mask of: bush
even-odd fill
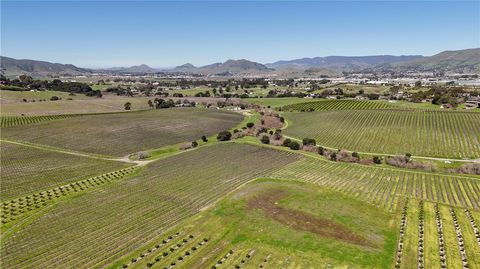
[[[311,145],[315,146],[316,144],[316,140],[314,139],[308,138],[304,138],[302,141],[302,143],[304,146]]]
[[[324,148],[320,146],[319,148],[318,146],[318,154],[323,156],[325,151],[325,149]]]
[[[382,158],[378,156],[374,156],[373,158],[373,162],[376,164],[381,164],[382,162]]]
[[[201,137],[201,138],[203,142],[207,142],[208,140],[206,136],[205,135]]]
[[[282,144],[282,145],[286,147],[290,147],[290,145],[292,141],[289,139],[285,139]]]
[[[352,152],[352,157],[357,158],[359,158],[359,154],[356,152]]]
[[[249,122],[245,125],[249,128],[251,128],[255,125],[254,124],[253,122]]]
[[[261,142],[264,144],[269,144],[270,142],[270,140],[268,136],[267,135],[263,135],[261,139]]]
[[[61,99],[57,96],[52,96],[50,99],[50,101],[56,101]]]
[[[279,118],[281,123],[284,123],[285,121],[284,117],[281,117]]]
[[[337,161],[337,156],[335,152],[332,152],[330,156],[330,159],[333,161]]]
[[[290,149],[295,150],[299,150],[300,148],[300,144],[298,142],[294,141],[290,142],[290,146],[289,144]]]
[[[217,140],[220,141],[226,141],[230,140],[232,136],[231,132],[227,131],[224,131],[220,132],[217,136]]]
[[[198,146],[198,143],[196,141],[192,141],[191,146],[194,148]]]
[[[137,155],[138,159],[142,160],[145,159],[146,159],[150,157],[150,154],[147,152],[139,152]]]
[[[126,102],[124,105],[124,109],[126,110],[130,110],[131,108],[131,103],[130,102]]]

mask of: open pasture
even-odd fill
[[[2,201],[40,191],[68,183],[129,166],[128,164],[120,162],[89,158],[34,148],[26,146],[9,143],[2,141],[0,148],[1,160],[0,164],[1,170],[1,178],[0,182],[1,196]]]
[[[105,184],[82,192],[66,200],[62,200],[37,215],[30,216],[28,221],[20,227],[11,227],[17,230],[14,236],[1,237],[0,261],[5,268],[81,268],[102,267],[147,243],[164,236],[165,232],[174,225],[206,208],[243,184],[299,159],[295,154],[247,145],[242,145],[231,143],[221,143],[186,152],[149,164],[134,176],[117,181],[113,184]],[[1,234],[10,234],[8,230]]]
[[[410,110],[343,110],[341,111],[324,111],[304,113],[294,112],[290,113],[286,112],[285,116],[288,122],[288,127],[283,131],[287,135],[301,139],[307,137],[314,138],[319,145],[335,148],[340,148],[354,151],[374,153],[395,154],[403,155],[407,153],[420,156],[463,158],[480,158],[480,114],[472,112],[453,112]]]
[[[123,259],[119,265],[128,263],[128,268],[146,268],[149,263],[152,268],[165,268],[175,263],[175,268],[322,268],[328,264],[333,268],[390,268],[392,263],[397,236],[395,215],[384,211],[357,199],[310,184],[288,181],[281,181],[270,179],[261,179],[248,184],[229,195],[216,206],[196,217],[167,234],[179,232],[188,240],[188,235],[194,235],[193,239],[179,246],[174,251],[170,251],[170,245],[160,246],[159,250],[149,253],[147,249],[152,249],[159,243],[153,243]],[[190,241],[196,242],[200,238],[207,238],[209,242],[192,252]],[[145,256],[133,263],[130,259]]]
[[[200,139],[202,135],[208,136],[233,127],[243,119],[241,114],[211,109],[187,108],[170,108],[172,109],[153,110],[123,113],[113,113],[81,116],[52,121],[46,121],[31,125],[17,126],[2,129],[2,138],[46,145],[73,150],[94,153],[103,155],[122,156],[127,154],[183,142],[187,142]]]
[[[393,106],[385,101],[374,101],[352,100],[348,100],[344,99],[338,100],[326,100],[304,99],[298,99],[301,100],[311,100],[307,102],[294,103],[280,107],[283,111],[301,111],[336,110],[341,110],[364,109],[377,109],[390,108]]]

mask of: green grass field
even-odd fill
[[[73,150],[113,156],[122,156],[139,151],[159,148],[167,145],[199,140],[203,134],[208,136],[233,127],[242,120],[242,116],[237,113],[209,109],[191,108],[173,108],[168,109],[112,114],[88,115],[38,123],[29,125],[11,127],[2,129],[2,138],[41,144]]]
[[[40,191],[57,186],[62,185],[128,166],[129,165],[121,162],[96,159],[83,157],[51,151],[38,149],[30,147],[2,142],[0,148],[0,152],[2,159],[0,163],[1,171],[1,179],[0,184],[2,201]]]
[[[148,263],[154,263],[153,268],[163,268],[175,260],[177,268],[209,268],[216,264],[220,268],[257,268],[261,266],[265,268],[322,268],[328,264],[333,268],[388,268],[391,264],[397,235],[395,216],[359,200],[309,184],[269,179],[263,179],[248,184],[225,198],[215,207],[169,233],[180,232],[185,236],[191,234],[198,238],[208,238],[209,242],[199,250],[187,256],[183,254],[189,249],[188,245],[180,247],[171,254],[155,262],[155,257],[161,254],[167,247],[149,255],[137,262],[129,264],[133,268],[145,268]],[[180,261],[174,258],[180,255],[186,257]],[[121,262],[128,263],[131,259],[126,258]],[[217,263],[223,259],[222,264]]]
[[[284,134],[301,139],[308,137],[316,139],[317,143],[324,146],[362,152],[376,153],[397,154],[403,155],[407,153],[420,156],[463,158],[480,158],[480,113],[409,110],[360,110],[323,111],[306,113],[294,112],[285,112],[285,116],[288,122],[288,127],[284,130]]]

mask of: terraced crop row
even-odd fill
[[[24,125],[37,123],[41,122],[46,121],[61,119],[77,116],[78,115],[72,114],[63,114],[59,115],[37,116],[1,116],[0,119],[0,127],[2,128],[15,126],[20,125]]]
[[[354,110],[373,109],[377,109],[390,108],[393,106],[388,103],[383,101],[373,101],[351,100],[320,100],[322,101],[311,102],[307,102],[295,104],[287,105],[282,107],[282,111],[302,111],[335,110]]]
[[[274,178],[296,179],[318,184],[336,190],[360,197],[379,206],[393,210],[397,202],[399,195],[468,208],[480,209],[480,180],[473,178],[451,175],[440,175],[427,173],[389,169],[345,163],[332,162],[310,158],[293,163],[269,175]]]
[[[44,150],[22,145],[8,143],[2,141],[0,147],[1,163],[0,161],[1,175],[0,185],[1,193],[1,201],[23,196],[81,180],[111,171],[120,169],[131,165],[121,162],[95,159],[57,152],[48,150]]]
[[[289,125],[284,134],[301,139],[307,137],[316,139],[317,143],[323,146],[347,149],[353,151],[403,155],[407,153],[421,156],[467,158],[480,158],[480,113],[429,111],[414,110],[410,111],[388,110],[343,110],[341,111],[328,111],[305,113],[285,113]]]
[[[132,173],[137,169],[134,167],[129,167],[121,170],[111,172],[91,178],[71,183],[27,196],[4,202],[0,204],[0,214],[1,224],[5,224],[22,217],[26,213],[46,206],[60,197],[64,197],[70,194],[77,193],[84,190],[104,184],[111,181],[120,179]]]
[[[395,268],[480,268],[480,258],[477,254],[480,250],[476,243],[476,239],[466,217],[462,214],[456,214],[457,209],[444,205],[435,204],[428,202],[416,201],[409,205],[408,215],[415,213],[422,215],[422,219],[410,218],[405,233],[400,239],[403,240],[405,249],[401,257],[401,261]]]
[[[291,162],[299,159],[298,155],[253,146],[230,143],[223,143],[201,148],[152,163],[147,166],[134,177],[111,184],[101,185],[85,193],[63,201],[43,214],[32,219],[12,236],[1,238],[0,261],[5,268],[79,268],[102,267],[140,247],[159,238],[170,228],[186,218],[192,216],[248,181],[263,176]]]

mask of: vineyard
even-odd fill
[[[410,153],[414,155],[440,157],[469,158],[480,158],[480,113],[407,110],[343,110],[341,111],[327,111],[304,113],[284,113],[289,125],[283,132],[287,135],[301,139],[305,137],[310,137],[316,139],[317,143],[324,146],[362,152],[393,154],[401,154]]]
[[[208,146],[184,153],[150,164],[130,178],[116,180],[114,184],[103,184],[67,197],[53,207],[46,208],[42,214],[31,215],[28,222],[22,224],[22,229],[15,232],[15,236],[7,236],[14,231],[2,230],[1,263],[6,268],[56,268],[60,267],[83,268],[107,265],[120,256],[124,255],[153,240],[184,219],[192,216],[248,181],[262,176],[277,168],[299,159],[295,154],[245,145],[227,143]],[[16,229],[14,224],[11,229]]]
[[[248,184],[225,198],[216,206],[181,225],[138,251],[119,260],[113,268],[263,268],[322,268],[321,265],[329,264],[334,268],[348,268],[354,266],[358,268],[388,268],[393,259],[392,254],[395,250],[396,226],[393,215],[361,201],[308,184],[262,179]],[[259,208],[251,208],[252,203],[258,205],[270,200],[274,204],[279,204],[281,209],[295,215],[297,224],[305,222],[302,226],[281,224],[272,213]],[[330,225],[343,233],[333,233],[328,229],[311,231],[306,221],[321,222],[323,226]],[[271,200],[279,193],[285,194],[284,198],[279,200]],[[362,242],[357,242],[354,238],[362,238]],[[197,242],[205,242],[201,247]],[[389,220],[390,224],[384,225]]]
[[[349,100],[323,100],[321,101],[314,101],[299,103],[295,103],[287,105],[281,107],[281,110],[286,111],[304,111],[343,110],[352,110],[379,109],[392,108],[392,105],[384,101],[371,101]]]
[[[26,146],[8,143],[2,141],[0,148],[0,152],[2,159],[0,163],[1,173],[0,189],[2,190],[1,197],[2,201],[24,195],[69,183],[128,166],[124,163],[83,157],[51,151],[38,149]]]
[[[0,117],[0,128],[9,127],[20,125],[24,125],[37,123],[45,121],[68,118],[76,115],[69,115],[65,114],[64,115],[60,115],[38,116],[31,116],[27,117],[23,116],[4,116]]]
[[[182,109],[169,109],[122,113],[114,113],[91,115],[87,115],[60,120],[41,122],[37,124],[2,128],[2,138],[48,145],[72,150],[106,155],[121,156],[132,153],[187,141],[198,140],[203,134],[208,136],[233,127],[243,119],[240,114],[217,110],[181,108]]]
[[[455,208],[440,204],[414,199],[404,203],[404,212],[399,223],[399,229],[400,239],[397,245],[395,268],[480,268],[480,242],[479,244],[480,236],[477,226],[480,216],[478,212],[473,213],[467,209]]]
[[[355,197],[359,197],[371,203],[388,210],[393,211],[398,203],[398,199],[405,196],[456,206],[480,210],[480,182],[479,178],[436,174],[384,168],[378,168],[347,163],[340,163],[308,158],[301,161],[293,163],[271,174],[272,178],[296,179],[320,185],[335,190],[343,192]]]

